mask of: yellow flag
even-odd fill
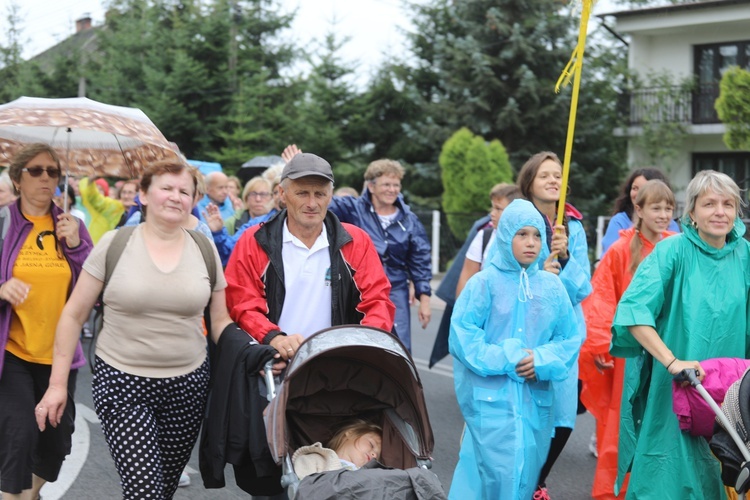
[[[568,85],[572,79],[573,85],[563,166],[563,172],[560,198],[558,208],[556,224],[562,224],[565,211],[565,205],[574,135],[581,74],[583,62],[588,22],[590,15],[596,0],[582,0],[582,8],[578,41],[570,59],[559,78],[555,87],[555,92],[559,92],[561,87]]]

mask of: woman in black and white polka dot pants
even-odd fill
[[[210,310],[210,337],[217,344],[224,328],[235,328],[226,309],[225,280],[217,250],[204,235],[189,233],[181,227],[192,223],[189,218],[197,190],[199,173],[180,159],[167,159],[148,164],[141,177],[140,198],[146,219],[130,233],[116,266],[108,268],[108,251],[114,242],[115,231],[104,234],[83,265],[83,271],[58,320],[49,388],[37,406],[36,422],[41,431],[48,424],[57,426],[67,403],[67,386],[72,358],[82,326],[100,295],[104,306],[103,325],[96,342],[96,362],[93,389],[95,407],[121,479],[124,499],[168,500],[173,497],[182,471],[196,442],[206,402],[209,373],[203,318],[208,303]],[[207,244],[213,253],[213,259],[204,256]]]
[[[113,368],[97,357],[92,385],[95,410],[101,421],[104,434],[122,482],[123,499],[171,499],[177,488],[180,475],[188,461],[199,431],[204,412],[209,376],[209,370],[207,361],[198,369],[186,375],[170,378],[148,378],[131,375]]]

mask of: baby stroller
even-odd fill
[[[282,484],[291,500],[299,493],[300,498],[446,498],[436,475],[429,471],[434,440],[419,376],[411,357],[399,340],[390,333],[374,328],[355,326],[343,326],[323,330],[311,336],[302,344],[287,368],[285,376],[277,391],[268,366],[266,370],[270,402],[266,410],[266,430],[269,447],[274,460],[282,466]],[[297,448],[319,442],[326,443],[341,423],[356,417],[378,423],[383,428],[381,462],[386,468],[365,468],[355,471],[335,471],[313,474],[300,481],[293,468],[291,457]]]
[[[710,447],[712,451],[722,464],[722,479],[725,485],[734,487],[738,494],[742,495],[750,490],[750,378],[748,369],[741,378],[731,385],[726,394],[721,412],[717,413],[719,420],[715,427],[713,436],[710,442]]]

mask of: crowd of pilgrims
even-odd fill
[[[598,458],[591,496],[596,499],[731,498],[735,493],[721,483],[721,466],[704,439],[682,432],[672,408],[672,377],[688,368],[706,376],[700,362],[712,358],[748,358],[750,246],[744,238],[741,191],[730,177],[714,171],[700,171],[686,187],[681,215],[667,178],[655,167],[635,170],[625,179],[602,243],[603,252],[591,265],[582,213],[566,203],[561,223],[557,223],[563,167],[554,152],[539,152],[522,165],[515,184],[499,184],[488,189],[491,212],[477,221],[436,292],[446,303],[431,361],[452,354],[456,395],[465,425],[449,498],[542,499],[566,496],[547,489],[546,479],[572,433],[578,413],[588,410],[597,421],[591,448]],[[113,303],[126,303],[108,321],[139,322],[143,337],[140,347],[110,334],[98,339],[93,395],[125,492],[139,487],[130,483],[160,460],[162,476],[154,480],[170,499],[197,438],[201,421],[189,415],[203,412],[210,371],[198,337],[162,336],[163,331],[191,330],[210,297],[211,329],[202,333],[216,341],[235,319],[226,306],[224,267],[259,233],[258,226],[298,216],[285,206],[282,172],[302,152],[292,145],[283,154],[284,161],[244,183],[219,171],[202,176],[190,166],[147,168],[142,178],[109,182],[103,178],[64,178],[56,152],[40,144],[20,152],[0,179],[2,249],[0,255],[0,318],[3,324],[0,363],[0,483],[4,499],[35,499],[43,483],[56,480],[71,440],[76,370],[85,363],[78,337],[92,335],[92,307],[104,292],[107,250],[118,227],[142,228],[123,262]],[[404,170],[398,162],[380,159],[367,167],[362,190],[338,186],[323,206],[339,221],[362,228],[372,241],[390,286],[386,289],[389,317],[383,324],[411,350],[410,310],[413,305],[422,329],[431,321],[431,247],[425,230],[400,193]],[[123,414],[110,403],[121,396],[113,386],[135,387],[155,378],[174,380],[169,398],[181,404],[168,426],[179,430],[160,438],[180,443],[175,453],[165,451],[140,413]],[[185,256],[172,242],[183,229],[203,234],[213,245],[217,278],[212,289],[191,294],[191,270],[207,266],[206,257],[196,250]],[[136,301],[129,295],[145,278],[138,269],[149,256],[159,268],[179,261],[181,272],[154,280],[154,292]],[[115,449],[134,435],[143,438],[141,469],[127,475]],[[174,225],[160,203],[175,188],[188,209]],[[279,361],[290,359],[299,345],[293,334],[279,348],[279,339],[257,339],[276,348]],[[131,319],[152,307],[174,313],[164,318]],[[166,366],[160,356],[166,350],[181,363]],[[334,181],[317,163],[312,174]],[[27,424],[29,407],[36,415],[32,431]],[[58,343],[71,346],[58,361]],[[147,368],[130,373],[127,367],[144,362]],[[165,456],[149,457],[151,446]]]

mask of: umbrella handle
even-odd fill
[[[69,210],[68,199],[69,171],[70,159],[70,145],[72,130],[69,126],[66,131],[67,135],[66,160],[66,170],[64,183],[63,190],[63,212],[67,214]]]

